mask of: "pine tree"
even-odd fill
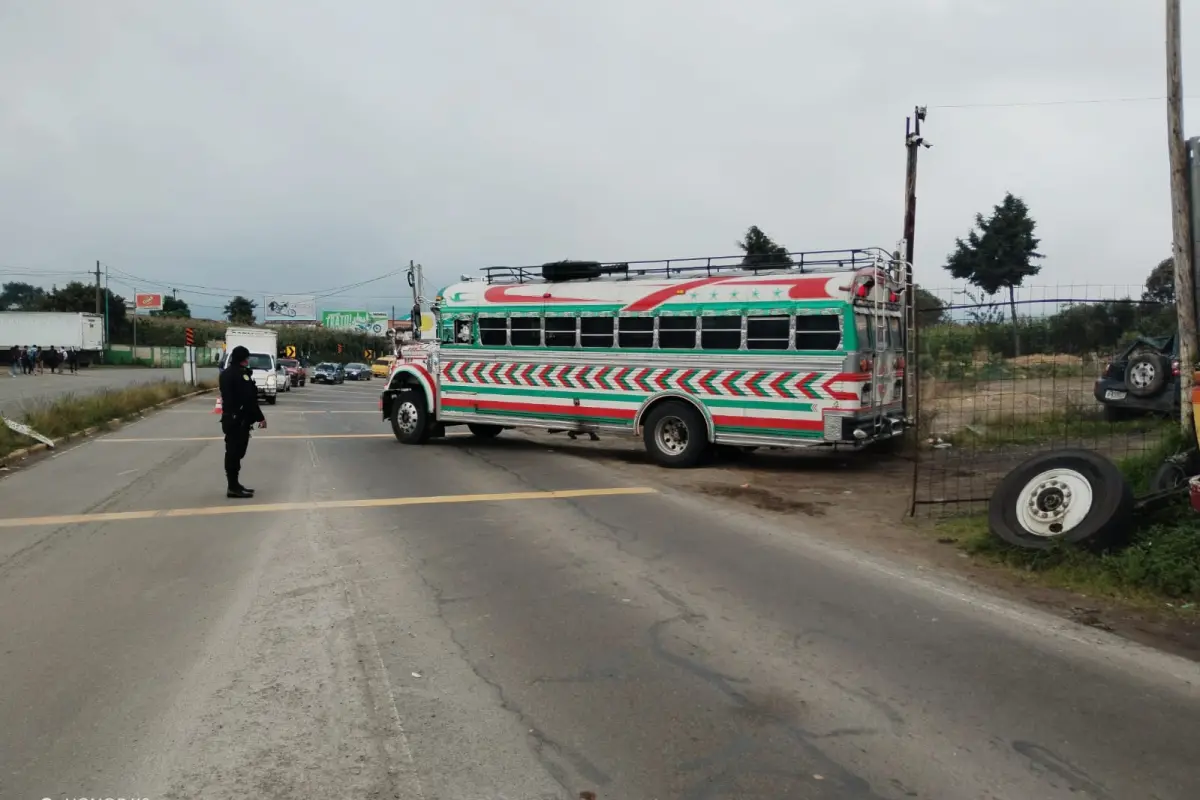
[[[1041,241],[1034,235],[1036,224],[1023,200],[1007,192],[1001,204],[994,207],[991,215],[986,218],[981,214],[976,215],[975,224],[965,240],[957,238],[954,252],[949,255],[945,267],[955,278],[968,281],[989,295],[993,295],[1007,287],[1013,330],[1015,355],[1020,355],[1020,341],[1016,310],[1015,290],[1026,278],[1039,274],[1041,267],[1035,261],[1044,257],[1036,251]]]
[[[782,268],[791,264],[787,248],[774,242],[769,236],[756,226],[751,226],[747,231],[743,239],[736,244],[745,254],[742,261],[742,265],[757,267],[777,266]]]

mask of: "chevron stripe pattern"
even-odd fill
[[[442,364],[442,379],[445,384],[461,387],[480,386],[523,388],[535,390],[571,390],[645,394],[651,394],[663,391],[677,391],[698,396],[756,399],[821,400],[858,400],[857,386],[839,388],[837,384],[853,384],[869,381],[870,375],[853,373],[826,373],[790,371],[642,368],[635,367],[543,365],[487,362],[447,361]]]

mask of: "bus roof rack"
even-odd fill
[[[761,272],[793,271],[803,273],[838,272],[851,271],[873,266],[894,269],[897,257],[882,248],[873,247],[837,250],[804,251],[775,255],[740,255],[619,262],[566,260],[535,266],[495,266],[482,268],[487,284],[501,283],[560,282],[614,277],[621,280],[656,277],[709,276],[731,273],[757,274]]]

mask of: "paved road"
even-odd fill
[[[191,401],[17,472],[0,483],[5,515],[0,531],[0,797],[135,796],[154,798],[573,798],[590,789],[601,799],[856,798],[1171,800],[1197,797],[1198,666],[837,548],[808,518],[786,530],[774,521],[628,482],[609,465],[553,454],[510,433],[483,445],[465,437],[416,450],[390,440],[374,414],[377,384],[296,390],[269,411],[271,427],[253,441],[244,478],[259,491],[250,505],[224,500],[212,400]]]
[[[79,393],[89,392],[107,388],[121,388],[139,383],[182,379],[181,369],[119,368],[86,368],[73,375],[69,373],[63,375],[46,372],[41,375],[12,377],[5,365],[0,373],[0,412],[9,415],[17,414],[23,405],[49,399],[74,392]],[[216,379],[217,371],[214,367],[199,370],[201,380]]]

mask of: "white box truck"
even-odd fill
[[[277,399],[277,392],[283,388],[279,386],[277,332],[271,329],[240,327],[231,327],[226,330],[225,339],[225,350],[220,367],[222,371],[228,367],[229,355],[236,346],[245,346],[250,354],[248,366],[252,371],[252,377],[260,398],[266,400],[267,404],[274,405]]]
[[[0,353],[6,354],[12,347],[36,346],[40,348],[74,348],[79,351],[81,366],[97,360],[104,347],[104,319],[102,315],[72,312],[22,312],[6,311],[0,313]]]

